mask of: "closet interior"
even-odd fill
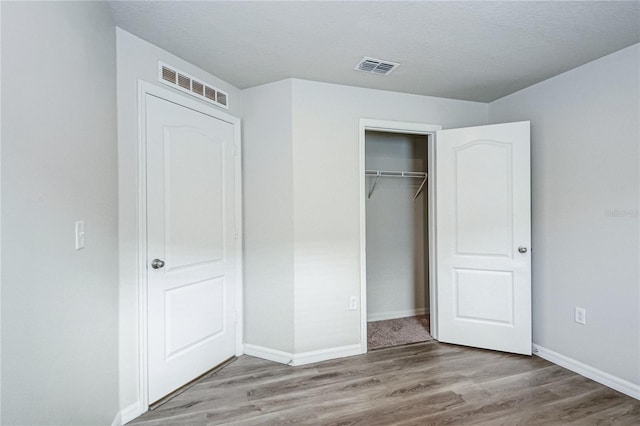
[[[429,308],[428,267],[428,220],[427,171],[428,135],[365,131],[366,234],[366,293],[368,350],[430,340],[428,317]]]

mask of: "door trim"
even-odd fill
[[[138,79],[138,92],[137,123],[138,129],[137,142],[138,146],[137,177],[137,221],[138,251],[137,255],[138,333],[138,397],[140,402],[141,414],[149,410],[147,362],[148,358],[147,335],[147,287],[148,281],[146,264],[147,252],[146,159],[146,117],[145,96],[151,95],[226,122],[234,126],[235,193],[236,249],[236,272],[235,329],[236,336],[235,351],[236,356],[243,355],[243,275],[242,198],[241,147],[241,123],[240,119],[213,107],[170,90]]]
[[[367,317],[366,294],[366,207],[365,154],[365,134],[366,130],[394,133],[428,135],[427,156],[427,168],[428,178],[427,182],[428,202],[429,254],[429,285],[430,307],[431,333],[433,338],[437,340],[437,288],[435,284],[437,263],[435,245],[436,220],[435,211],[435,154],[435,133],[442,129],[442,125],[361,118],[359,126],[359,163],[358,167],[359,177],[360,245],[359,249],[360,255],[360,288],[361,334],[360,339],[361,353],[367,353]]]

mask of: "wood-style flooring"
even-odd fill
[[[515,355],[431,342],[378,350],[364,355],[296,367],[288,366],[244,355],[221,370],[205,377],[189,389],[166,403],[129,423],[137,425],[280,425],[289,424],[312,425],[558,425],[640,425],[640,401],[610,389],[540,358]]]

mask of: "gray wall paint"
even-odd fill
[[[360,344],[360,312],[348,310],[349,296],[360,294],[359,137],[360,118],[369,118],[438,124],[451,127],[487,124],[488,105],[484,104],[373,90],[293,79],[245,90],[244,186],[245,190],[245,247],[247,254],[245,269],[247,286],[245,312],[248,316],[245,328],[248,343],[257,343],[272,350],[289,347],[289,338],[283,339],[275,326],[265,334],[266,325],[257,323],[258,319],[274,317],[278,324],[283,323],[293,309],[294,338],[292,353],[299,354]],[[247,294],[257,290],[266,296],[272,288],[278,297],[269,296],[270,303],[261,303],[256,318],[250,318],[260,299]],[[255,262],[269,249],[274,251],[261,259],[261,264]],[[286,112],[270,111],[280,107]]]
[[[251,344],[291,353],[294,349],[294,333],[293,218],[292,108],[292,80],[286,80],[243,91],[244,120],[243,125],[243,144],[244,256],[245,342]]]
[[[2,362],[2,329],[1,325],[2,311],[1,307],[2,303],[1,292],[2,294],[2,270],[1,266],[2,262],[2,243],[1,245],[2,238],[1,234],[2,224],[2,219],[1,211],[2,207],[1,200],[1,194],[2,158],[1,150],[2,142],[2,131],[0,130],[0,425],[2,422],[2,366],[1,368]],[[2,128],[2,108],[1,104],[2,96],[2,56],[0,53],[0,129]],[[2,44],[2,6],[0,3],[0,47]]]
[[[138,178],[138,118],[137,101],[139,80],[145,81],[175,92],[191,99],[196,99],[178,90],[157,82],[158,61],[162,61],[227,92],[229,96],[229,114],[240,117],[242,113],[241,93],[238,89],[170,53],[151,44],[116,27],[117,59],[118,146],[119,248],[120,272],[120,396],[122,409],[129,413],[139,411],[138,400],[138,295],[137,291],[138,257],[138,217],[137,200]],[[213,105],[203,101],[207,105]]]
[[[2,424],[111,424],[118,410],[118,297],[115,37],[110,15],[104,4],[88,2],[2,3],[2,274]],[[81,219],[86,222],[86,249],[74,250],[74,222]]]
[[[541,346],[633,383],[640,384],[640,342],[639,209],[640,86],[640,45],[634,45],[489,104],[490,122],[495,123],[531,119],[532,137],[532,181],[533,341]],[[587,326],[574,323],[574,306],[587,308]]]
[[[296,353],[360,344],[360,311],[348,311],[349,296],[360,296],[360,262],[359,133],[359,122],[361,118],[440,124],[447,128],[486,124],[488,117],[488,104],[397,93],[293,79],[293,161],[295,316]]]
[[[381,177],[378,181],[370,198],[366,200],[367,310],[368,321],[407,316],[424,312],[428,305],[427,283],[425,279],[427,272],[426,227],[427,185],[425,184],[423,192],[414,201],[414,197],[423,179],[409,178]],[[365,168],[369,170],[406,171],[427,171],[427,136],[389,133],[366,131]],[[373,184],[375,177],[367,177],[367,188]]]

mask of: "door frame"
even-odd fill
[[[226,122],[234,125],[234,160],[235,188],[236,254],[236,270],[235,331],[236,335],[235,350],[236,357],[243,354],[243,278],[242,193],[241,120],[204,103],[163,87],[157,86],[146,81],[138,80],[137,124],[138,128],[137,145],[138,158],[137,165],[137,219],[138,254],[137,258],[138,330],[138,396],[141,406],[141,414],[149,410],[148,392],[148,383],[147,298],[147,290],[148,280],[146,264],[147,260],[147,212],[146,199],[147,195],[146,164],[146,115],[145,96],[151,95]]]
[[[435,203],[435,154],[436,132],[442,129],[442,125],[361,118],[359,126],[359,191],[360,213],[360,291],[361,329],[360,344],[362,353],[367,353],[367,315],[366,292],[366,199],[365,156],[365,141],[366,131],[375,131],[393,133],[426,135],[428,139],[427,146],[427,174],[428,210],[427,214],[429,238],[429,252],[428,256],[429,272],[430,324],[432,337],[436,340],[438,336],[437,319],[437,292],[436,277],[437,257],[435,241],[436,224]]]

